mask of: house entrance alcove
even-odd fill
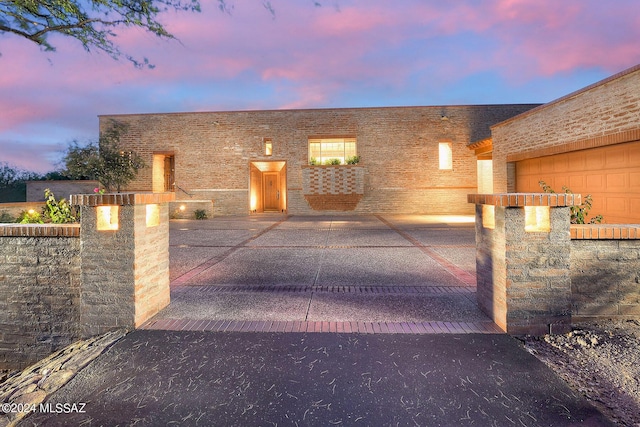
[[[252,161],[250,164],[250,180],[249,207],[251,212],[283,212],[287,210],[286,161]]]

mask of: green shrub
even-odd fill
[[[311,157],[309,161],[309,165],[318,165],[318,162],[316,158],[315,157]]]
[[[194,211],[195,218],[199,220],[203,220],[208,218],[206,210],[200,209]]]
[[[18,222],[22,224],[32,224],[37,223],[41,224],[45,222],[43,221],[40,213],[32,209],[28,211],[23,211],[20,215],[18,219]]]
[[[583,202],[582,204],[570,207],[571,213],[571,224],[584,224],[592,207],[592,196],[589,194],[583,197]],[[539,184],[545,193],[557,193],[544,181],[540,179]],[[602,223],[604,217],[600,214],[593,217],[589,220],[589,224]],[[567,194],[573,194],[571,190],[567,187],[563,185],[562,189]]]
[[[342,163],[340,159],[336,158],[331,158],[333,159],[327,159],[324,164],[327,165],[339,165]]]
[[[359,163],[360,159],[360,156],[351,156],[346,159],[346,164],[354,165]]]
[[[57,224],[72,223],[77,221],[76,210],[69,205],[66,199],[56,200],[55,196],[49,189],[45,189],[45,193],[46,205],[44,211],[44,216],[47,220],[49,222]]]

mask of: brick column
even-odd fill
[[[570,222],[570,206],[581,204],[581,196],[572,194],[507,193],[488,195],[468,195],[468,202],[476,204],[476,236],[477,296],[479,307],[509,334],[539,334],[567,332],[571,327]]]
[[[174,193],[149,193],[141,194],[126,193],[98,195],[73,195],[70,203],[81,206],[81,309],[80,320],[82,335],[86,337],[102,333],[115,328],[136,328],[169,304],[169,239],[168,203],[174,200]]]

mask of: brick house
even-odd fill
[[[531,109],[540,104],[486,105],[252,111],[121,115],[106,115],[99,117],[102,131],[114,121],[128,125],[121,141],[144,157],[148,166],[127,189],[133,191],[174,191],[177,199],[170,209],[175,216],[193,217],[194,209],[204,209],[217,215],[244,214],[251,212],[287,212],[293,214],[308,214],[342,211],[361,213],[381,212],[443,214],[472,214],[474,207],[466,202],[467,193],[491,192],[490,161],[478,157],[467,145],[490,137],[490,127]],[[344,164],[355,157],[360,161],[356,164]],[[331,159],[341,165],[323,165]]]
[[[603,214],[605,223],[640,223],[640,64],[587,87],[492,126],[492,137],[469,145],[478,156],[493,159],[494,192],[542,192],[538,182],[542,179],[560,193],[563,186],[569,187],[574,193],[589,194],[593,196],[592,214]]]

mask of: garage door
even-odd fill
[[[640,141],[525,160],[516,163],[516,188],[518,192],[542,192],[538,182],[543,179],[557,192],[561,192],[563,186],[569,187],[574,193],[591,194],[593,198],[592,215],[603,214],[605,223],[640,223]]]

